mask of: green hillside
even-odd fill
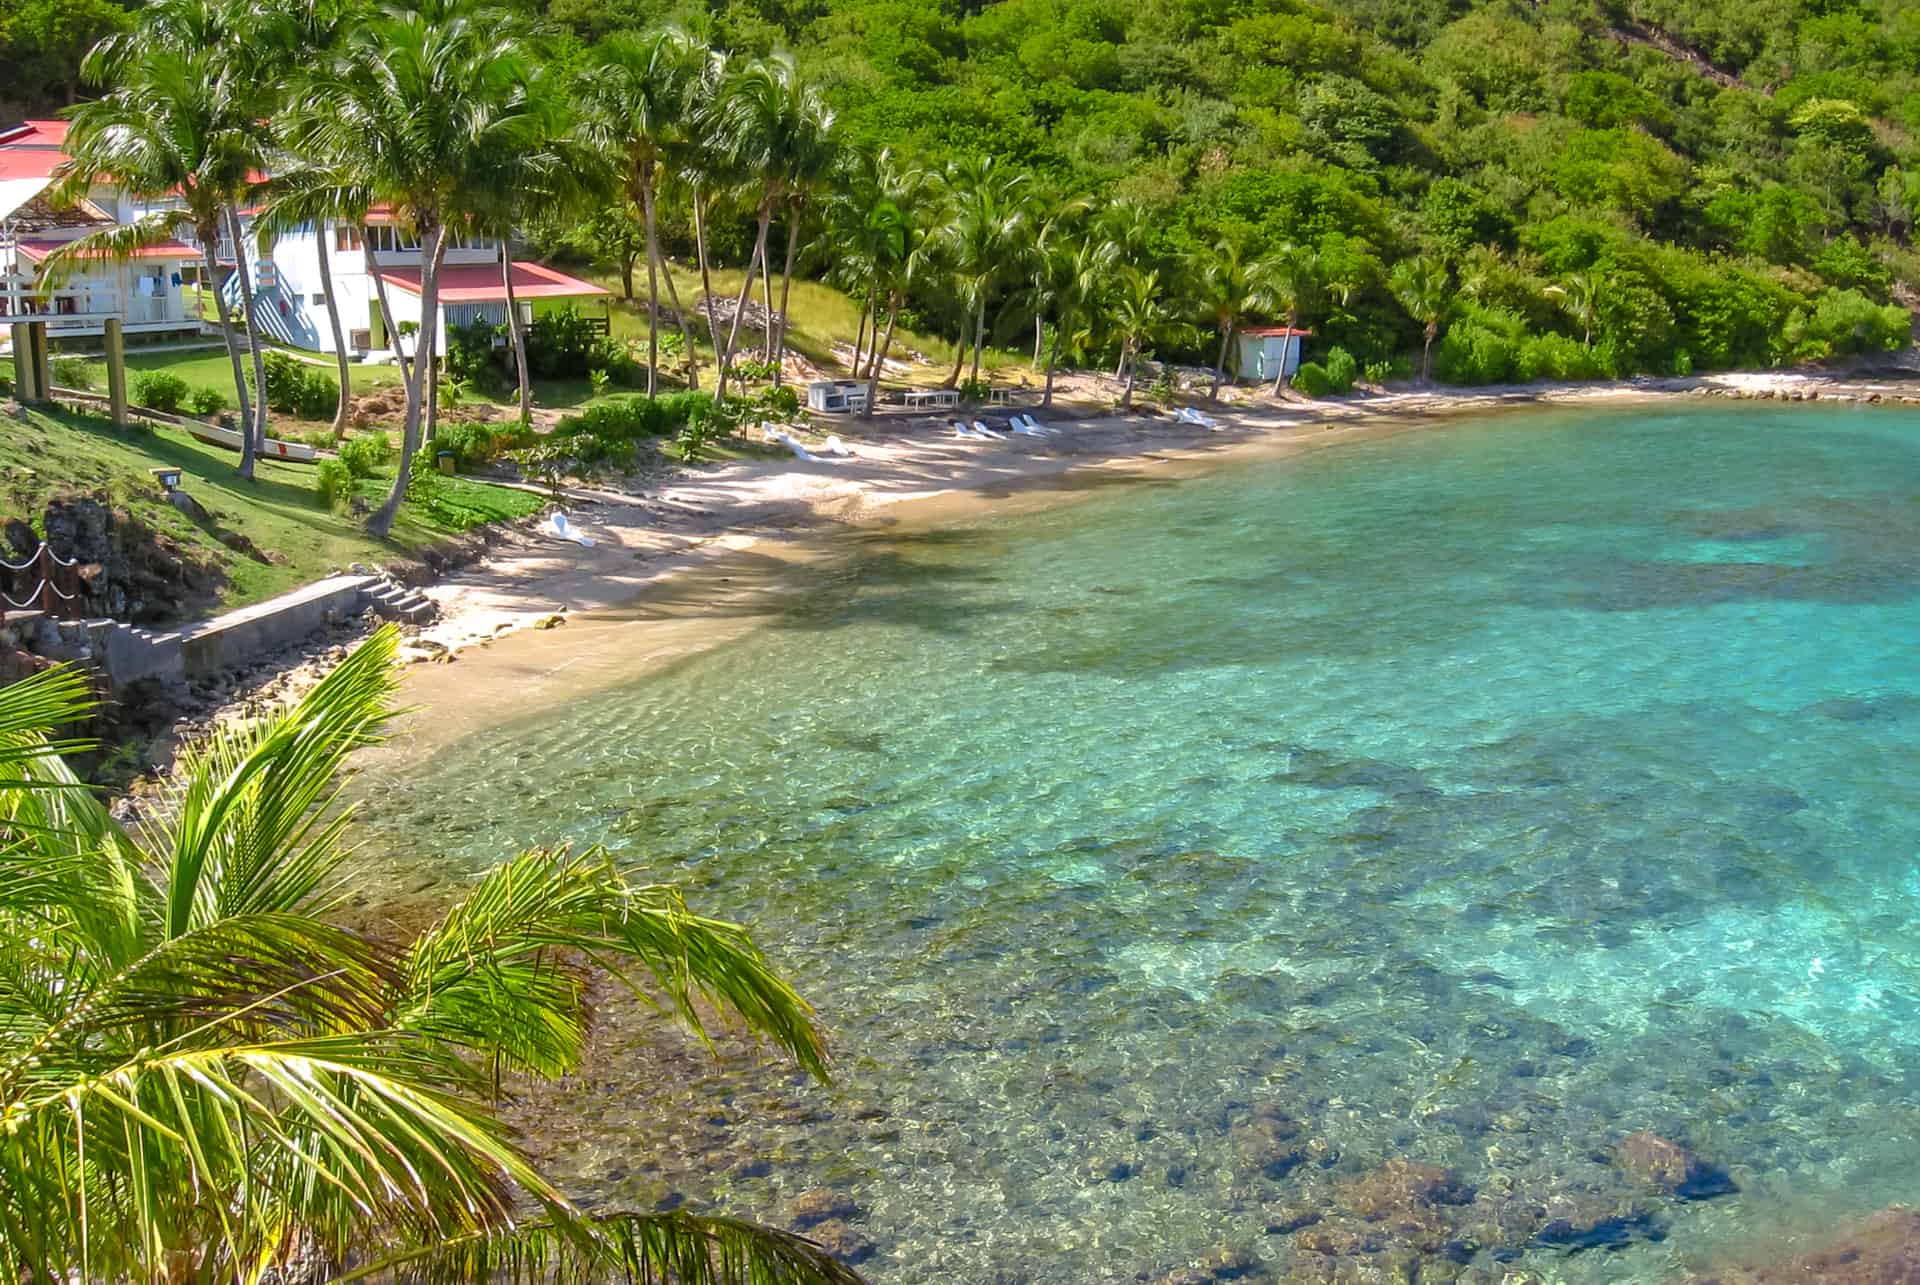
[[[1562,0],[1535,5],[1363,0],[1333,8],[1292,0],[1007,0],[986,6],[894,0],[734,3],[708,8],[646,0],[553,0],[549,15],[587,42],[611,32],[678,21],[722,47],[751,53],[787,46],[823,84],[849,140],[932,165],[983,152],[1029,171],[1049,193],[1136,204],[1156,255],[1173,266],[1229,237],[1254,254],[1285,243],[1317,250],[1328,288],[1310,324],[1365,363],[1403,356],[1416,346],[1420,328],[1395,301],[1387,271],[1396,260],[1426,252],[1448,262],[1456,301],[1438,353],[1440,375],[1462,381],[1583,364],[1565,342],[1534,344],[1517,370],[1528,335],[1590,342],[1590,362],[1606,373],[1778,364],[1905,344],[1907,319],[1886,308],[1920,280],[1910,241],[1920,182],[1912,131],[1920,116],[1920,6],[1835,0],[1647,0],[1631,8]],[[961,317],[950,290],[917,289],[914,320],[932,332],[957,335]],[[1001,309],[995,336],[1016,346],[1031,317],[1015,305]],[[742,258],[751,229],[742,219],[715,234],[720,254]],[[689,255],[692,245],[668,200],[669,249]],[[1211,354],[1199,335],[1168,347],[1191,359]],[[816,252],[811,270],[830,272],[832,255]]]

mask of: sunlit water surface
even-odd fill
[[[1151,1279],[1224,1244],[1298,1280],[1346,1270],[1270,1228],[1276,1206],[1326,1201],[1393,1156],[1450,1166],[1476,1193],[1640,1202],[1611,1249],[1471,1240],[1421,1264],[1421,1279],[1493,1280],[1524,1267],[1567,1281],[1664,1280],[1721,1252],[1920,1195],[1920,793],[1913,776],[1920,739],[1920,417],[1876,410],[1738,408],[1533,413],[1235,468],[1195,481],[1113,488],[1079,503],[932,533],[872,536],[766,627],[663,671],[460,741],[369,786],[364,831],[393,886],[454,885],[523,843],[604,843],[712,912],[749,921],[830,1026],[840,1079],[824,1090],[747,1057],[718,1069],[617,1001],[591,1071],[536,1106],[537,1148],[573,1187],[610,1204],[718,1209],[783,1221],[795,1193],[829,1185],[853,1198],[876,1282],[1061,1283]],[[1691,1203],[1625,1188],[1607,1153],[1642,1127],[1681,1141],[1730,1175],[1740,1191]],[[1234,1130],[1263,1107],[1299,1122],[1297,1163],[1264,1166]]]

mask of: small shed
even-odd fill
[[[808,384],[807,401],[809,409],[819,412],[832,413],[858,412],[866,409],[868,386],[864,381],[833,380],[812,382]]]
[[[1303,341],[1312,331],[1284,326],[1271,327],[1250,327],[1238,332],[1237,380],[1270,383],[1283,376],[1290,377],[1300,366]]]

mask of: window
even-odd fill
[[[311,297],[311,305],[318,307],[324,307],[327,302],[327,296],[323,293],[314,293]]]
[[[334,232],[334,248],[338,251],[353,251],[361,249],[361,241],[358,227],[345,225],[336,225]]]

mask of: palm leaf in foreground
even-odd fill
[[[394,632],[381,630],[289,710],[224,731],[181,760],[166,817],[128,836],[57,755],[47,732],[85,708],[78,680],[56,674],[0,691],[0,939],[0,1275],[11,1279],[254,1280],[283,1268],[327,1278],[349,1263],[386,1262],[397,1272],[476,1281],[506,1275],[609,1273],[698,1285],[838,1285],[858,1278],[799,1236],[728,1220],[676,1215],[587,1217],[522,1152],[493,1108],[502,1073],[552,1077],[578,1066],[588,1039],[587,993],[595,971],[610,974],[703,1036],[710,1011],[780,1045],[814,1075],[825,1076],[825,1057],[808,1009],[739,926],[694,915],[671,889],[629,882],[604,853],[528,852],[502,863],[412,944],[391,945],[323,918],[347,848],[336,780],[348,754],[376,740],[392,713]]]

